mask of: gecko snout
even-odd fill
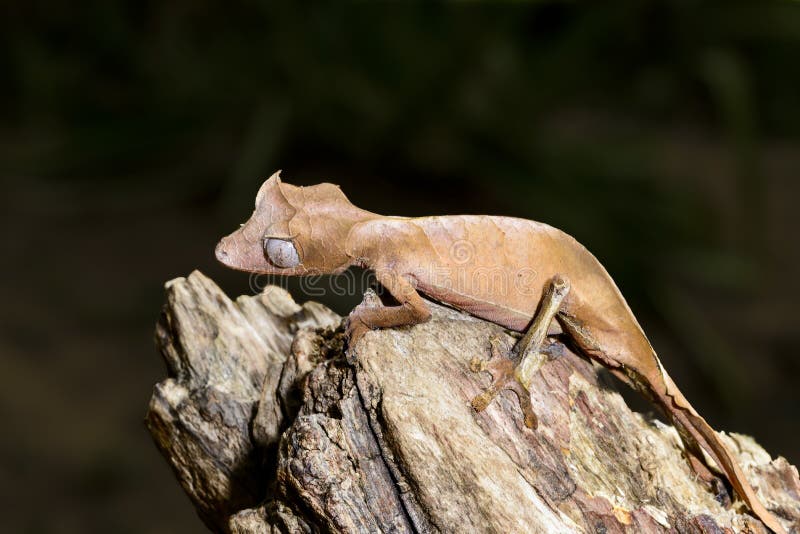
[[[228,253],[226,249],[224,240],[221,240],[217,245],[215,249],[215,255],[217,260],[222,263],[228,265],[229,263],[229,257]]]

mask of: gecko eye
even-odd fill
[[[267,238],[264,243],[264,251],[267,258],[272,264],[280,268],[289,268],[297,266],[300,262],[300,258],[294,245],[290,241],[273,238]]]

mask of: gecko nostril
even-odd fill
[[[215,254],[218,260],[222,261],[228,257],[228,254],[226,250],[220,245],[216,246]]]

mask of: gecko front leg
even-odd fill
[[[378,281],[391,295],[399,304],[395,306],[389,306],[367,307],[361,304],[353,310],[348,318],[346,329],[346,335],[351,345],[355,344],[360,337],[369,330],[376,328],[385,328],[417,324],[428,321],[431,316],[429,307],[408,279],[403,275],[385,270],[376,270],[376,277]]]
[[[534,376],[544,362],[546,357],[540,352],[549,327],[570,287],[568,280],[558,274],[546,286],[539,308],[530,327],[506,356],[499,347],[499,338],[491,339],[491,357],[488,362],[472,359],[471,369],[476,372],[487,370],[492,374],[493,380],[489,387],[473,399],[471,404],[476,411],[481,412],[487,407],[498,393],[504,389],[512,390],[517,396],[524,418],[525,425],[533,430],[537,427],[538,421],[531,404],[529,387]]]

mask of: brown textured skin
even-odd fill
[[[737,463],[710,426],[694,410],[669,377],[615,283],[594,256],[569,235],[547,225],[523,219],[489,216],[451,216],[411,218],[381,216],[354,207],[335,184],[298,187],[282,183],[277,172],[259,189],[254,214],[239,230],[221,240],[216,250],[218,260],[232,268],[266,274],[301,275],[339,273],[356,264],[372,269],[380,282],[400,305],[378,308],[356,308],[350,316],[348,329],[352,340],[370,328],[417,324],[431,317],[426,304],[419,293],[512,330],[525,331],[535,312],[547,281],[559,274],[570,280],[572,289],[557,315],[560,326],[586,355],[593,358],[662,406],[692,450],[702,447],[725,473],[737,493],[763,523],[777,533],[786,532],[761,503]],[[302,264],[287,270],[273,266],[265,256],[263,246],[265,236],[292,241]]]

